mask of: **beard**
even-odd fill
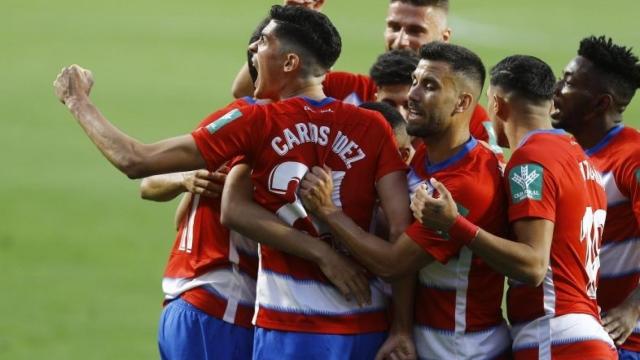
[[[409,121],[407,125],[407,133],[412,136],[422,138],[427,138],[441,133],[443,125],[445,122],[442,115],[432,112],[426,112],[419,121]]]

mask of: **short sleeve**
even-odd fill
[[[264,128],[266,124],[263,111],[259,106],[247,106],[240,108],[235,108],[206,125],[192,132],[193,137],[197,147],[205,161],[208,169],[212,171],[219,168],[224,162],[237,156],[244,155],[253,160],[257,148],[262,142],[262,137],[266,132]]]
[[[328,72],[323,83],[323,88],[326,95],[343,101],[347,100],[355,94],[358,101],[346,101],[357,105],[361,102],[375,101],[376,86],[372,80],[366,75],[355,74],[346,72]]]
[[[508,213],[510,222],[525,218],[537,218],[546,219],[555,222],[556,214],[556,203],[558,187],[557,181],[551,172],[541,164],[527,159],[523,159],[508,166],[505,178],[507,185],[509,201],[509,208]]]
[[[462,242],[446,239],[447,235],[437,233],[437,232],[426,227],[417,221],[410,225],[404,233],[423,249],[426,253],[430,255],[439,262],[445,264],[453,257],[457,256],[460,250],[464,246]]]

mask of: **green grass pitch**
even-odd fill
[[[5,0],[0,13],[0,158],[3,169],[0,176],[0,359],[156,359],[156,327],[161,308],[160,278],[174,235],[172,216],[176,203],[158,204],[139,200],[138,183],[118,173],[105,161],[53,95],[51,83],[61,67],[75,62],[94,71],[96,82],[92,99],[116,125],[144,142],[188,132],[205,115],[230,101],[230,82],[242,63],[248,35],[271,3],[262,0],[165,2],[144,0],[117,1],[39,0],[29,1]],[[452,0],[451,24],[454,30],[452,41],[477,51],[489,67],[505,56],[517,53],[536,55],[550,63],[557,74],[576,52],[578,40],[587,35],[604,33],[640,52],[640,32],[637,27],[640,4],[637,0],[601,1],[504,1]],[[327,0],[326,11],[343,34],[344,52],[336,68],[364,73],[383,48],[382,34],[387,2],[380,0]],[[640,126],[640,101],[637,97],[626,113],[626,123]]]

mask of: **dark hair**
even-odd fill
[[[399,2],[406,3],[414,6],[427,7],[433,7],[442,9],[447,12],[449,11],[449,0],[391,0],[390,3]]]
[[[412,75],[419,61],[419,57],[413,51],[406,50],[392,50],[382,54],[378,58],[371,68],[369,73],[376,86],[395,85],[399,84],[408,85],[412,84]]]
[[[394,130],[395,129],[406,126],[406,122],[398,110],[394,107],[387,103],[383,102],[366,102],[359,105],[360,108],[376,111],[383,115],[383,116],[391,126]]]
[[[315,11],[299,6],[286,6],[274,5],[270,11],[270,18],[277,23],[274,32],[278,39],[299,50],[312,56],[316,63],[325,70],[330,69],[338,58],[341,52],[341,38],[339,33],[327,16],[319,12]]]
[[[432,42],[422,46],[419,51],[421,59],[433,61],[443,61],[450,65],[451,69],[456,73],[460,73],[467,78],[477,83],[478,87],[480,91],[479,96],[483,87],[486,75],[485,68],[480,58],[473,52],[461,46],[440,42]]]
[[[502,60],[491,69],[490,76],[490,82],[491,86],[498,86],[507,92],[511,92],[519,96],[528,100],[538,102],[551,100],[553,96],[555,81],[555,77],[550,66],[543,61],[535,57],[526,55],[513,55]]]
[[[259,40],[263,30],[267,26],[271,19],[270,17],[266,17],[260,22],[253,32],[251,36],[249,41],[249,45],[250,45]],[[250,76],[253,82],[255,83],[257,76],[257,69],[253,65],[252,58],[254,53],[250,50],[247,50],[247,63]]]
[[[625,103],[629,102],[635,93],[636,89],[640,88],[640,66],[638,57],[631,52],[633,49],[614,44],[611,38],[590,36],[581,40],[578,52],[578,55],[587,59],[599,69],[603,77],[611,88]]]

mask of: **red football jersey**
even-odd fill
[[[334,202],[362,228],[369,228],[377,196],[375,184],[378,179],[394,171],[404,171],[405,167],[394,143],[392,130],[380,114],[328,98],[318,102],[301,96],[266,105],[247,107],[232,111],[210,125],[194,132],[194,139],[209,168],[215,168],[231,157],[244,154],[253,166],[252,179],[255,186],[254,197],[259,204],[275,213],[287,223],[314,236],[325,235],[308,215],[297,196],[299,182],[311,166],[326,164],[333,169],[334,185]],[[352,334],[386,330],[387,326],[385,296],[375,280],[371,280],[372,302],[361,308],[353,301],[346,301],[328,281],[315,264],[262,245],[257,291],[257,325],[268,329],[331,334]]]
[[[478,357],[495,358],[509,350],[511,344],[507,326],[502,316],[501,307],[505,277],[495,271],[466,247],[461,246],[459,242],[447,241],[441,235],[429,230],[417,221],[407,229],[406,234],[437,260],[420,271],[415,311],[415,323],[414,336],[419,355],[426,358],[473,358]],[[444,162],[433,164],[429,162],[427,148],[424,144],[418,149],[412,161],[409,176],[409,184],[412,194],[422,184],[426,184],[430,192],[434,191],[428,180],[433,177],[444,184],[452,194],[462,215],[489,232],[504,236],[507,230],[506,197],[502,177],[502,166],[495,153],[472,137],[459,152]]]
[[[182,220],[166,268],[162,284],[166,299],[170,300],[180,296],[194,306],[219,319],[250,328],[254,310],[256,280],[258,263],[257,244],[228,229],[220,224],[220,199],[214,199],[196,194],[192,198],[187,213]],[[256,103],[251,97],[236,100],[222,109],[208,116],[199,124],[198,128],[209,124],[231,110]]]
[[[327,73],[323,85],[324,91],[327,96],[358,106],[362,103],[367,102],[375,102],[377,89],[375,84],[368,76],[346,72],[331,71]]]
[[[605,354],[603,358],[614,358],[615,352],[612,341],[601,325],[596,301],[597,277],[599,262],[598,254],[606,215],[606,199],[600,175],[581,148],[568,134],[561,130],[539,130],[528,133],[514,152],[506,168],[507,187],[509,191],[509,221],[513,222],[528,218],[546,219],[554,223],[554,231],[551,245],[549,266],[542,285],[535,288],[511,281],[507,301],[509,318],[513,326],[514,341],[513,348],[516,358],[526,358],[532,355],[546,358],[547,354],[560,357],[560,352],[577,351],[589,345],[584,342],[596,342],[596,350],[601,352],[583,353],[585,357]]]
[[[639,284],[640,280],[640,134],[637,130],[620,125],[614,128],[594,147],[585,151],[592,161],[602,173],[607,199],[607,216],[603,237],[603,245],[600,252],[600,278],[597,296],[598,302],[604,312],[621,304]],[[631,351],[640,352],[640,321],[631,335],[621,347]]]

